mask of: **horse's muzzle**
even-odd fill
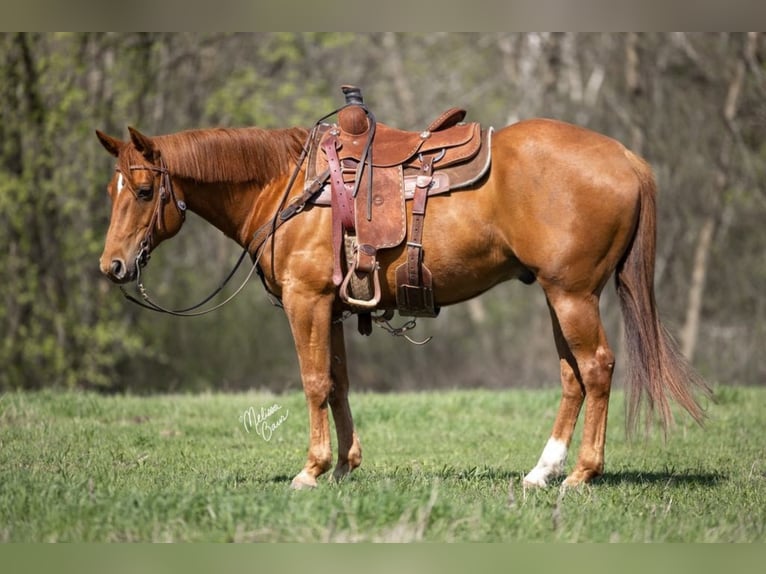
[[[135,266],[127,265],[125,261],[119,258],[113,258],[107,268],[102,262],[101,271],[112,281],[119,284],[123,284],[133,280],[136,274]]]

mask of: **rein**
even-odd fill
[[[177,199],[173,190],[169,172],[161,158],[159,166],[130,166],[131,170],[143,169],[156,171],[162,175],[159,198],[149,223],[146,234],[139,246],[139,251],[135,259],[137,272],[135,287],[142,300],[128,293],[122,285],[120,289],[127,300],[148,310],[180,317],[194,317],[204,315],[216,310],[230,302],[243,290],[257,270],[267,240],[272,237],[280,226],[302,211],[309,200],[320,191],[329,175],[329,170],[321,175],[297,198],[285,207],[288,197],[308,153],[308,145],[314,134],[313,128],[303,147],[295,168],[288,182],[275,215],[266,223],[256,230],[249,242],[245,245],[233,268],[226,276],[219,286],[197,304],[182,309],[169,309],[153,301],[149,295],[142,281],[141,270],[147,264],[150,257],[149,253],[154,241],[154,229],[162,230],[162,221],[161,212],[167,199],[171,196],[184,221],[185,219],[186,203]],[[255,242],[255,249],[252,267],[238,288],[223,301],[210,308],[198,310],[222,291],[238,270]]]

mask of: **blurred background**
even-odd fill
[[[0,33],[0,389],[83,388],[132,393],[254,389],[297,390],[301,385],[290,333],[282,311],[272,306],[257,280],[226,308],[198,319],[178,319],[144,311],[124,300],[118,289],[99,274],[98,261],[110,212],[105,189],[114,163],[97,141],[95,128],[125,139],[129,124],[150,135],[215,126],[304,127],[343,103],[340,84],[358,84],[378,120],[404,129],[421,129],[449,105],[467,108],[469,119],[498,127],[540,115],[573,122],[617,138],[653,164],[660,187],[656,289],[661,315],[686,354],[709,383],[753,385],[766,383],[766,303],[762,293],[766,277],[766,37],[757,33],[597,33],[377,33],[66,33]],[[430,344],[418,348],[377,329],[369,339],[356,335],[356,320],[346,321],[353,388],[380,391],[469,387],[497,388],[558,386],[558,365],[546,306],[540,287],[511,282],[465,304],[444,309],[437,319],[420,321],[413,337],[436,336]],[[237,258],[240,248],[193,215],[178,236],[155,252],[144,279],[153,296],[170,307],[193,303],[217,286]],[[621,360],[622,325],[612,283],[602,298],[602,312],[613,347]]]

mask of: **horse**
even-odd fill
[[[430,198],[421,243],[433,280],[433,296],[438,307],[464,302],[505,281],[516,279],[541,286],[547,302],[560,365],[561,397],[551,432],[535,466],[522,478],[525,487],[544,487],[565,475],[564,486],[582,485],[603,474],[607,417],[615,360],[600,317],[599,299],[608,280],[613,275],[624,319],[628,367],[625,381],[627,422],[633,426],[646,409],[648,419],[659,420],[665,429],[672,424],[671,398],[701,424],[706,415],[698,396],[711,390],[684,358],[659,318],[653,286],[656,242],[656,180],[648,163],[614,139],[589,129],[552,119],[537,118],[521,121],[494,131],[489,172],[469,188]],[[305,465],[292,480],[293,489],[312,488],[333,463],[328,410],[333,413],[337,442],[337,460],[331,478],[341,480],[362,463],[362,450],[349,403],[349,382],[342,318],[348,310],[333,279],[332,217],[330,208],[303,201],[289,219],[278,217],[304,190],[305,169],[301,164],[309,130],[304,128],[209,128],[149,137],[131,126],[126,141],[95,130],[102,145],[116,160],[116,169],[107,186],[112,211],[99,268],[114,283],[136,280],[151,251],[181,230],[186,208],[203,218],[241,246],[256,262],[266,289],[281,302],[293,336],[309,418],[309,444]],[[396,308],[395,269],[406,260],[405,244],[379,253],[381,311]],[[573,468],[566,474],[566,459],[581,407],[585,406],[581,445]]]

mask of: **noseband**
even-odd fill
[[[149,165],[130,165],[128,170],[133,171],[143,170],[152,171],[160,174],[160,183],[158,197],[144,237],[139,246],[136,262],[139,268],[146,265],[150,257],[150,253],[155,243],[154,238],[155,228],[160,232],[164,230],[162,212],[167,201],[171,199],[176,207],[183,223],[185,221],[186,205],[184,201],[177,198],[174,191],[168,169],[163,159],[160,156],[159,166]],[[139,200],[138,195],[130,188],[131,193]],[[119,166],[115,171],[120,172]]]

